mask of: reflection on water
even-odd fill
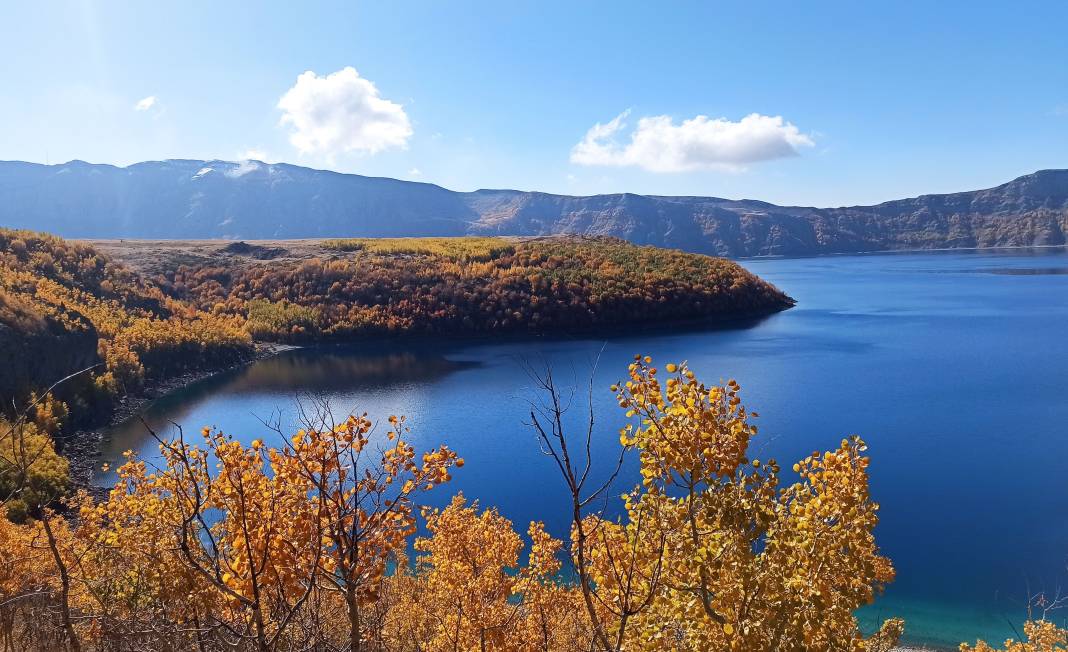
[[[243,397],[268,395],[287,398],[277,406],[277,410],[293,407],[305,396],[328,397],[340,390],[358,390],[370,387],[385,389],[413,384],[437,382],[455,371],[476,366],[476,362],[449,360],[425,347],[396,352],[382,352],[381,347],[353,346],[330,346],[288,350],[267,359],[208,378],[160,398],[148,405],[141,413],[108,431],[102,457],[108,460],[117,460],[126,449],[138,450],[143,446],[149,428],[158,433],[168,433],[174,423],[195,429],[209,424],[188,424],[189,417],[213,397],[229,396],[238,401]],[[277,416],[276,409],[257,415],[262,421]]]
[[[798,299],[798,307],[763,320],[713,330],[696,328],[622,333],[612,337],[402,346],[396,343],[290,352],[192,386],[152,405],[145,418],[164,429],[170,419],[191,431],[213,424],[247,441],[265,435],[262,420],[274,416],[287,425],[295,424],[294,399],[310,392],[328,397],[338,411],[366,411],[374,418],[406,413],[418,449],[445,442],[469,462],[448,487],[501,510],[522,531],[530,520],[541,519],[555,536],[567,536],[567,495],[524,421],[534,392],[523,365],[551,364],[560,380],[584,387],[595,364],[596,460],[615,459],[622,416],[607,387],[621,378],[634,353],[650,354],[660,362],[686,360],[704,380],[738,379],[746,402],[761,414],[755,452],[761,458],[776,457],[786,469],[813,450],[835,447],[843,435],[861,433],[871,448],[872,493],[881,505],[878,541],[897,568],[897,578],[884,597],[860,614],[866,624],[894,614],[906,617],[908,639],[953,648],[963,638],[1005,639],[1025,616],[1025,595],[1059,585],[1068,562],[1068,367],[1068,256],[1063,250],[905,254],[744,261],[744,265]],[[139,424],[126,424],[113,431],[109,456],[131,447],[150,460],[157,454]],[[619,490],[634,480],[632,462],[621,475]]]
[[[425,348],[396,352],[376,351],[368,347],[328,347],[330,348],[299,349],[269,358],[243,370],[225,386],[225,391],[234,394],[262,392],[284,392],[299,388],[304,392],[315,393],[334,391],[339,387],[360,388],[371,386],[379,387],[413,383],[437,382],[452,372],[478,364],[473,362],[451,361]]]

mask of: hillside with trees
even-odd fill
[[[39,233],[0,229],[0,357],[6,365],[0,388],[8,412],[13,401],[20,402],[69,375],[84,372],[56,388],[56,395],[69,403],[73,416],[82,420],[107,411],[117,398],[143,388],[145,384],[195,370],[218,368],[246,359],[252,351],[252,341],[239,319],[209,314],[172,297],[151,282],[87,245]]]
[[[513,240],[494,238],[325,240],[322,253],[314,258],[258,260],[240,255],[196,265],[181,264],[162,271],[159,283],[175,296],[213,315],[245,317],[248,331],[259,340],[301,341],[387,335],[451,335],[574,332],[701,319],[730,319],[767,314],[793,305],[783,293],[731,261],[649,247],[638,247],[616,239],[564,238]]]
[[[0,389],[7,403],[24,400],[68,375],[83,372],[55,390],[76,419],[87,420],[106,413],[118,398],[184,373],[223,368],[250,358],[255,342],[312,342],[386,336],[562,333],[612,327],[619,324],[660,324],[691,319],[730,319],[763,315],[792,306],[789,297],[732,262],[602,239],[552,239],[525,241],[491,238],[350,240],[292,243],[276,246],[238,242],[186,243],[109,242],[93,245],[26,231],[0,230],[0,356],[7,365]]]

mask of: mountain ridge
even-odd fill
[[[1068,169],[1040,170],[988,189],[898,199],[871,205],[827,208],[777,205],[759,200],[624,193],[578,196],[508,189],[483,189],[467,192],[452,191],[436,184],[313,169],[285,163],[183,159],[138,162],[125,167],[76,161],[53,165],[0,160],[0,225],[54,232],[68,238],[204,238],[241,239],[489,235],[537,236],[568,233],[615,236],[634,242],[727,256],[790,255],[932,248],[1063,245],[1068,241]]]

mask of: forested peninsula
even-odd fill
[[[0,353],[7,369],[0,386],[7,405],[23,403],[69,374],[85,370],[53,391],[76,423],[100,420],[119,398],[181,374],[227,367],[253,357],[258,343],[287,342],[304,344],[374,337],[448,336],[503,334],[543,335],[707,319],[718,320],[765,315],[793,306],[793,299],[732,261],[679,251],[637,246],[618,239],[571,237],[516,239],[482,237],[315,240],[262,242],[190,241],[72,241],[29,231],[0,230]]]

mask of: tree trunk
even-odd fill
[[[45,530],[50,550],[59,573],[61,582],[60,603],[60,610],[63,626],[70,648],[74,652],[81,652],[80,642],[75,631],[71,614],[69,601],[70,587],[70,579],[67,567],[61,556],[56,539],[52,530],[49,516],[45,513],[41,519]]]

